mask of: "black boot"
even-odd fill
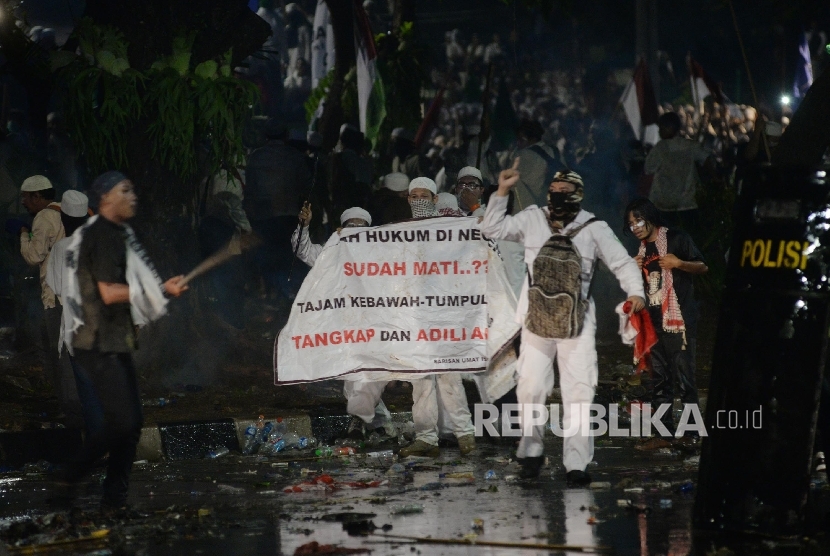
[[[544,456],[540,456],[538,457],[530,457],[518,459],[522,467],[519,474],[520,479],[534,479],[539,478],[540,470],[544,462]]]

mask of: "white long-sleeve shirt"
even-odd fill
[[[294,231],[291,238],[291,244],[293,249],[297,250],[297,256],[299,259],[310,267],[312,267],[325,246],[311,243],[308,230],[308,227],[302,227],[299,243],[299,249],[297,246],[297,230]]]
[[[582,257],[582,269],[581,276],[583,297],[589,300],[589,290],[597,259],[601,259],[616,277],[627,296],[635,296],[645,297],[642,277],[635,261],[627,252],[606,222],[597,221],[584,228],[572,240]],[[480,225],[481,232],[489,238],[506,240],[522,243],[525,249],[524,260],[532,276],[533,263],[541,248],[552,234],[548,222],[548,216],[546,211],[534,205],[527,208],[513,216],[506,215],[508,198],[494,194],[490,198],[484,218]],[[523,323],[528,306],[528,282],[525,276],[516,313],[516,322]],[[581,210],[573,221],[564,228],[562,232],[567,232],[594,217],[592,213]]]
[[[21,233],[21,254],[26,262],[32,266],[39,266],[39,273],[41,288],[41,299],[45,309],[55,308],[55,294],[46,282],[47,266],[51,250],[56,242],[65,237],[65,231],[61,220],[60,203],[51,203],[48,207],[41,210],[35,215],[30,233]]]

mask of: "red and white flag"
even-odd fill
[[[637,139],[645,143],[655,145],[659,140],[659,135],[657,123],[658,115],[658,106],[645,61],[641,60],[635,70],[631,81],[627,86],[620,100],[622,106]]]
[[[697,109],[705,98],[711,96],[714,101],[723,104],[725,100],[720,84],[715,81],[709,74],[707,74],[700,64],[692,58],[690,54],[687,57],[687,62],[690,78],[690,83],[693,102]]]

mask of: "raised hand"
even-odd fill
[[[518,156],[514,161],[512,167],[501,172],[498,181],[498,190],[496,194],[500,196],[507,196],[510,190],[518,181],[520,177],[520,173],[518,170],[520,159]]]

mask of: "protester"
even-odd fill
[[[217,312],[224,322],[239,330],[245,328],[245,281],[239,278],[244,274],[241,245],[242,237],[252,233],[252,227],[243,206],[244,198],[244,178],[239,168],[221,168],[208,182],[209,190],[205,212],[198,229],[199,246],[202,258],[209,257],[221,249],[233,250],[237,256],[210,272],[209,278],[212,291],[208,290],[209,297],[215,304]]]
[[[448,426],[456,436],[461,454],[466,455],[474,451],[475,447],[474,429],[460,372],[447,372],[433,375],[411,381],[413,388],[413,406],[412,411],[415,428],[415,441],[398,452],[401,457],[414,456],[437,457],[440,453],[438,445],[439,402]],[[423,218],[439,216],[436,206],[438,200],[437,187],[434,181],[425,177],[413,179],[409,186],[409,199],[413,218]]]
[[[584,187],[580,176],[572,172],[557,172],[550,182],[546,209],[531,205],[513,217],[506,215],[506,208],[509,191],[522,179],[519,170],[521,161],[516,159],[511,169],[503,171],[499,178],[499,190],[491,196],[481,228],[482,232],[489,237],[520,242],[524,245],[530,280],[535,284],[550,277],[538,275],[534,264],[540,251],[553,234],[568,235],[581,257],[580,292],[585,308],[583,326],[578,335],[569,338],[543,337],[529,331],[525,316],[541,308],[530,306],[527,280],[523,286],[516,315],[517,321],[522,323],[522,342],[518,365],[517,397],[520,404],[537,404],[543,406],[554,385],[553,360],[555,356],[560,372],[560,382],[564,415],[562,421],[563,430],[575,430],[577,434],[564,437],[563,461],[569,484],[590,484],[590,477],[585,470],[593,458],[593,440],[578,408],[570,404],[591,404],[598,379],[597,354],[595,344],[596,319],[594,301],[588,296],[596,259],[601,259],[616,277],[632,304],[634,312],[645,307],[642,282],[635,262],[627,253],[606,223],[595,220],[592,214],[580,209]],[[527,479],[538,477],[543,461],[543,426],[534,425],[532,412],[519,411],[523,434],[517,453],[522,463],[521,477]]]
[[[485,212],[486,207],[482,206],[481,199],[484,189],[481,171],[474,167],[468,166],[460,170],[456,179],[455,189],[455,193],[458,199],[458,205],[466,215],[477,216],[483,216]]]
[[[55,190],[48,178],[37,174],[26,179],[21,187],[23,205],[34,218],[31,230],[24,226],[20,226],[20,251],[25,261],[32,266],[38,266],[41,288],[41,299],[44,310],[41,327],[41,333],[45,374],[57,397],[67,426],[74,427],[82,426],[80,403],[70,368],[60,362],[57,351],[62,309],[46,279],[51,251],[56,242],[64,238],[65,234],[60,203],[55,202]]]
[[[86,223],[89,217],[88,197],[82,193],[74,190],[67,190],[61,198],[61,220],[67,236],[56,242],[52,249],[48,262],[46,278],[47,283],[56,295],[56,306],[62,310],[58,320],[58,327],[50,341],[49,349],[57,351],[61,373],[61,383],[62,391],[72,393],[72,404],[75,408],[72,414],[83,415],[83,423],[87,435],[100,426],[100,418],[87,406],[81,404],[81,399],[87,399],[94,394],[93,387],[86,373],[73,363],[69,350],[65,344],[65,323],[63,307],[64,285],[70,281],[66,252],[73,239],[74,232]],[[79,421],[73,425],[80,426]]]
[[[641,243],[635,259],[641,270],[649,314],[658,336],[658,342],[651,350],[651,362],[653,374],[652,391],[652,407],[656,409],[663,403],[670,406],[660,420],[673,435],[674,429],[672,406],[676,393],[684,404],[698,404],[696,381],[696,348],[698,309],[694,296],[693,277],[709,271],[689,234],[663,226],[658,209],[648,199],[637,199],[626,207],[624,230],[633,234]],[[653,450],[671,446],[670,442],[664,438],[654,437],[637,446],[641,450]],[[684,436],[680,441],[690,446],[694,444],[695,436]]]
[[[410,178],[404,173],[396,172],[385,175],[382,181],[383,186],[372,194],[368,206],[369,211],[372,216],[372,221],[379,225],[402,221],[411,218],[411,209],[407,200]]]
[[[371,192],[371,184],[373,180],[373,168],[371,160],[364,153],[364,134],[360,132],[358,128],[351,124],[343,124],[340,129],[340,137],[337,147],[328,160],[330,164],[329,183],[334,214],[340,214],[349,207],[354,205],[366,206]]]
[[[288,275],[293,254],[288,240],[297,225],[296,216],[311,188],[312,176],[302,152],[288,145],[288,129],[282,124],[272,119],[266,123],[265,133],[267,142],[249,155],[246,170],[246,185],[243,206],[253,230],[264,241],[256,251],[254,257],[267,289],[267,294],[273,301],[284,302],[292,299],[297,294],[292,284],[288,282]]]
[[[350,423],[347,435],[354,439],[363,439],[373,432],[378,432],[381,437],[396,437],[396,429],[391,420],[391,415],[382,400],[381,395],[387,383],[382,381],[344,381],[344,395],[347,401],[347,412],[354,417]],[[291,239],[292,246],[295,250],[299,259],[311,267],[323,250],[324,246],[311,243],[308,230],[312,215],[311,204],[305,203],[299,215],[302,228],[298,246],[298,234],[296,230]],[[367,227],[372,224],[371,214],[359,207],[351,207],[343,212],[340,217],[341,228],[354,228]]]
[[[143,421],[136,371],[131,357],[136,345],[134,314],[145,324],[165,314],[168,296],[177,297],[189,288],[182,284],[183,275],[162,282],[127,222],[136,214],[137,199],[132,182],[120,172],[110,171],[98,176],[89,189],[100,212],[73,235],[73,241],[67,249],[68,279],[63,288],[64,294],[66,341],[74,350],[75,361],[89,377],[94,389],[80,392],[85,410],[98,414],[100,426],[87,436],[81,449],[67,469],[63,478],[70,483],[78,482],[93,469],[97,460],[108,453],[107,471],[103,484],[102,508],[109,510],[123,509],[126,504],[130,474]]]
[[[459,207],[456,196],[447,192],[442,192],[437,195],[436,208],[440,215],[445,216],[461,217],[466,215]]]
[[[700,182],[700,178],[697,165],[706,163],[710,173],[715,173],[711,154],[698,143],[680,136],[681,123],[678,114],[669,111],[658,118],[659,133],[662,140],[646,155],[645,172],[654,176],[649,197],[660,212],[661,219],[668,225],[694,232],[697,228],[698,210],[696,195]]]
[[[517,156],[520,161],[519,173],[520,180],[515,189],[516,201],[514,213],[534,204],[540,206],[546,202],[547,191],[544,185],[550,183],[553,176],[557,171],[565,170],[565,166],[559,160],[557,151],[543,140],[544,130],[537,121],[526,121],[521,122],[516,131],[518,152]]]

